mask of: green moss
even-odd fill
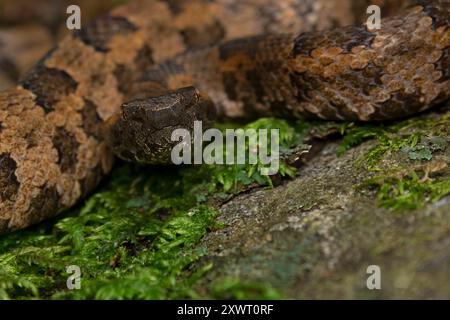
[[[250,185],[255,184],[261,186],[272,186],[272,181],[270,176],[260,175],[260,169],[267,167],[259,161],[255,164],[216,165],[209,166],[212,173],[213,180],[217,183],[222,186],[224,192],[229,192],[236,193],[240,190]],[[252,129],[258,130],[261,129],[279,129],[279,150],[281,155],[287,155],[297,147],[302,144],[303,140],[311,128],[310,123],[301,121],[293,122],[289,122],[285,120],[269,118],[262,118],[245,126],[243,130]],[[290,166],[285,162],[280,161],[279,174],[283,177],[295,177],[296,169]],[[221,128],[225,135],[225,130],[233,126],[227,125],[222,125]],[[249,141],[245,140],[246,144],[245,150],[248,154],[249,146]],[[224,155],[226,158],[226,148],[224,145]],[[268,141],[270,146],[271,140],[269,137]]]
[[[358,145],[365,140],[374,138],[377,144],[357,160],[357,164],[364,166],[368,171],[377,172],[377,176],[366,181],[361,185],[373,187],[377,190],[377,197],[381,206],[399,210],[416,209],[422,207],[427,203],[431,203],[439,200],[450,193],[448,186],[450,181],[444,178],[430,179],[426,176],[419,178],[416,168],[424,172],[427,170],[427,163],[434,159],[435,155],[442,157],[449,144],[450,138],[449,124],[450,118],[448,114],[436,119],[412,119],[392,124],[388,126],[379,126],[367,125],[352,127],[347,131],[339,150],[342,154],[352,146]]]
[[[338,149],[338,155],[342,155],[351,148],[361,144],[363,142],[370,139],[377,138],[380,134],[383,135],[385,134],[385,128],[380,126],[372,125],[362,125],[356,126],[353,122],[342,127],[341,133],[344,134],[342,141]]]
[[[382,159],[386,156],[395,153],[399,152],[401,150],[411,149],[412,150],[416,148],[418,142],[421,138],[421,132],[416,132],[406,136],[398,136],[394,134],[390,135],[386,133],[380,132],[377,136],[378,145],[373,148],[362,158],[358,159],[357,164],[363,164],[370,170],[380,170],[377,166]]]
[[[402,178],[392,176],[384,177],[382,176],[370,179],[365,182],[366,186],[374,187],[378,190],[377,195],[380,205],[387,208],[391,208],[397,210],[411,210],[421,208],[426,204],[438,201],[450,194],[450,179],[440,179],[421,181],[415,172],[413,172],[408,177]]]
[[[198,200],[196,192],[203,187],[208,191],[208,182],[198,183],[192,188],[191,174],[173,170],[161,169],[159,173],[144,171],[142,175],[137,172],[139,168],[125,166],[116,172],[107,189],[91,197],[82,208],[79,214],[65,217],[30,230],[7,235],[1,239],[0,271],[1,297],[24,298],[42,297],[65,298],[147,298],[162,299],[173,295],[177,297],[191,296],[190,283],[196,275],[185,270],[192,262],[198,260],[205,252],[195,246],[210,229],[221,227],[214,222],[216,210]],[[82,289],[70,291],[65,288],[68,275],[65,268],[70,265],[80,266],[82,274]]]

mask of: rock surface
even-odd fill
[[[345,299],[388,298],[450,298],[450,196],[420,209],[397,211],[380,207],[374,192],[356,187],[373,174],[355,163],[374,145],[375,141],[369,141],[350,150],[342,156],[337,156],[337,142],[330,143],[308,164],[301,169],[296,179],[272,189],[259,189],[238,196],[222,206],[219,220],[228,226],[223,229],[209,233],[204,239],[202,245],[207,247],[210,253],[208,259],[214,263],[214,268],[205,281],[204,286],[211,288],[211,284],[229,277],[274,287],[286,298],[305,299],[317,299],[332,298]],[[370,275],[366,272],[369,265],[378,265],[381,271],[381,290],[369,290],[365,284]],[[449,164],[450,147],[439,156]],[[441,178],[450,179],[450,171],[445,169],[439,173]],[[406,161],[400,157],[392,161]]]

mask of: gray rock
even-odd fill
[[[286,298],[305,299],[317,299],[334,298],[343,299],[390,298],[450,298],[450,196],[419,210],[395,211],[380,206],[373,191],[355,188],[374,174],[355,164],[357,159],[375,144],[373,140],[352,149],[339,158],[336,154],[337,142],[330,143],[309,163],[300,170],[297,178],[273,189],[258,189],[238,196],[222,206],[220,220],[228,227],[208,234],[201,244],[211,252],[206,260],[214,262],[213,271],[206,277],[206,288],[225,279],[232,278],[245,282],[259,283],[275,288]],[[369,276],[366,272],[369,265],[378,265],[381,270],[381,290],[369,290],[365,284]],[[444,174],[450,178],[448,170]],[[450,154],[448,147],[445,156]]]

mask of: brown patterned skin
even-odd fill
[[[72,206],[95,188],[112,167],[113,157],[107,145],[107,140],[121,157],[150,162],[159,162],[165,153],[168,129],[189,123],[198,118],[208,120],[216,113],[221,117],[252,117],[267,115],[320,117],[324,119],[381,120],[406,116],[428,108],[450,96],[449,68],[450,60],[449,2],[445,0],[429,1],[396,17],[384,19],[381,31],[368,32],[364,27],[336,27],[351,24],[365,14],[365,9],[350,0],[249,0],[243,1],[211,0],[144,0],[131,2],[94,21],[90,26],[65,38],[13,89],[0,93],[0,233],[22,228],[57,214]],[[143,140],[153,142],[154,150],[142,150]],[[404,0],[383,1],[399,6]],[[122,112],[120,105],[137,98],[145,99],[124,104]],[[296,37],[288,35],[308,31]]]

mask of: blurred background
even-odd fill
[[[125,0],[103,0],[99,1],[85,0],[0,0],[0,90],[6,89],[16,84],[21,77],[25,73],[56,44],[57,40],[69,32],[65,26],[67,17],[66,8],[73,3],[81,7],[82,23],[87,23],[96,16],[105,12],[114,7],[127,1]]]

